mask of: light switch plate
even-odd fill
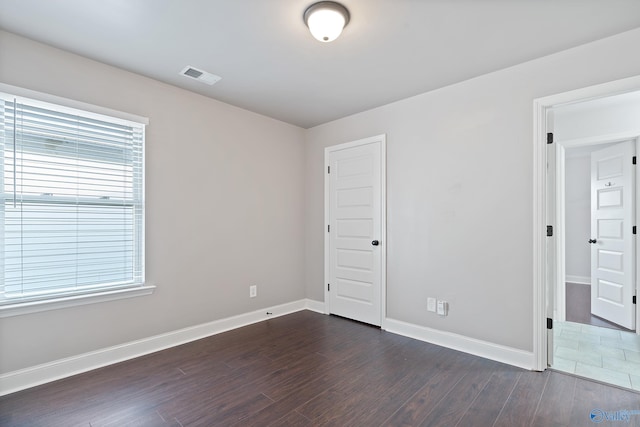
[[[436,298],[428,298],[427,301],[427,310],[430,312],[436,312]]]

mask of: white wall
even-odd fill
[[[584,102],[557,107],[553,109],[554,117],[554,136],[559,141],[566,141],[583,138],[589,138],[627,133],[635,133],[640,135],[640,91],[619,95]]]
[[[146,138],[146,253],[147,281],[158,286],[156,292],[149,296],[0,319],[0,374],[46,362],[182,328],[303,298],[304,180],[304,133],[302,129],[149,79],[4,32],[0,32],[0,81],[5,83],[143,116],[150,117]],[[248,299],[249,284],[259,284],[258,298]]]
[[[629,32],[394,103],[313,128],[307,132],[306,185],[306,275],[307,297],[323,301],[323,147],[382,133],[387,133],[388,246],[387,317],[527,351],[532,351],[532,303],[533,123],[532,101],[536,98],[640,74],[640,56],[635,54],[640,43],[640,29]],[[425,311],[429,295],[447,299],[450,304],[449,317],[441,318]]]
[[[565,232],[565,272],[569,282],[578,278],[590,278],[591,274],[590,267],[591,248],[589,242],[591,230],[590,159],[589,152],[572,155],[572,150],[568,148],[565,163],[565,213],[566,217]]]

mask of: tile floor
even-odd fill
[[[640,391],[640,337],[634,333],[570,322],[554,322],[554,359],[552,368],[557,370]]]

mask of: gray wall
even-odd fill
[[[572,155],[572,150],[568,149],[565,164],[565,214],[566,218],[565,237],[565,271],[568,281],[572,281],[571,276],[585,279],[589,279],[591,275],[591,248],[587,241],[591,238],[591,189],[590,156],[589,152]]]
[[[557,107],[553,109],[554,119],[554,133],[557,140],[563,142],[584,138],[602,137],[627,133],[640,134],[640,92],[632,92],[630,93],[574,104]]]
[[[150,121],[146,136],[146,281],[158,286],[154,295],[0,319],[0,372],[6,372],[190,326],[304,298],[303,274],[304,202],[303,194],[304,134],[302,129],[112,67],[0,31],[0,82],[148,117]],[[258,298],[248,299],[249,284],[259,284]]]
[[[532,99],[640,74],[640,56],[634,54],[640,42],[640,29],[629,32],[463,82],[313,128],[307,132],[306,175],[307,256],[306,279],[308,297],[323,301],[323,147],[382,133],[387,133],[387,198],[388,220],[387,315],[391,318],[528,351],[532,351],[532,296],[533,128]],[[450,304],[449,317],[441,318],[427,312],[426,305],[430,295],[446,299]]]

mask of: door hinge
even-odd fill
[[[551,318],[547,318],[547,329],[553,329],[553,319]]]
[[[637,226],[634,225],[632,228],[632,234],[635,234],[633,235],[637,234]]]
[[[636,156],[633,156],[632,159],[632,164],[635,165],[637,164],[637,160]]]
[[[551,144],[555,141],[552,140],[554,139],[553,137],[553,133],[547,133],[547,144]]]
[[[327,169],[328,172],[326,173],[330,174],[330,166],[328,166]]]
[[[330,232],[330,225],[328,225],[327,228],[327,232]]]
[[[327,290],[330,291],[330,284],[327,284]]]
[[[553,235],[553,226],[551,225],[547,225],[546,233],[547,237],[552,237]]]
[[[632,303],[634,304],[638,304],[637,303],[636,295],[634,295],[632,299]]]

